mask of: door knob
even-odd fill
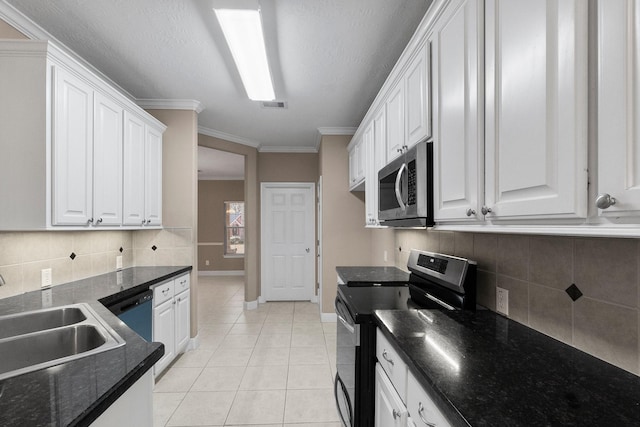
[[[597,208],[602,209],[606,209],[616,204],[616,199],[608,194],[604,193],[597,196],[596,200],[596,204]]]

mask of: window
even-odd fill
[[[244,202],[238,201],[230,201],[224,202],[225,214],[225,243],[224,241],[225,250],[224,255],[233,257],[234,256],[243,257],[244,253],[245,232],[244,227]]]

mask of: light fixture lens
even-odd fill
[[[274,100],[275,96],[267,58],[260,14],[259,10],[233,9],[214,9],[232,54],[248,96],[251,100],[262,101]]]

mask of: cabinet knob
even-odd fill
[[[307,248],[305,249],[306,253],[310,253],[310,248]]]
[[[604,193],[597,196],[596,200],[596,204],[597,208],[602,209],[606,209],[610,207],[611,206],[616,204],[616,199],[608,194]]]
[[[476,211],[470,208],[466,211],[466,215],[469,217],[470,217],[476,214]]]
[[[492,212],[492,209],[486,206],[484,206],[481,208],[481,212],[483,215],[487,215],[487,214]]]
[[[396,411],[395,407],[392,411],[392,413],[394,420],[398,418],[400,418],[401,415],[399,411]]]

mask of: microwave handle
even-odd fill
[[[395,184],[395,195],[398,203],[401,209],[401,210],[405,211],[406,210],[406,206],[404,202],[403,201],[402,195],[400,187],[400,182],[404,171],[407,167],[405,163],[403,163],[398,172],[396,177]]]

